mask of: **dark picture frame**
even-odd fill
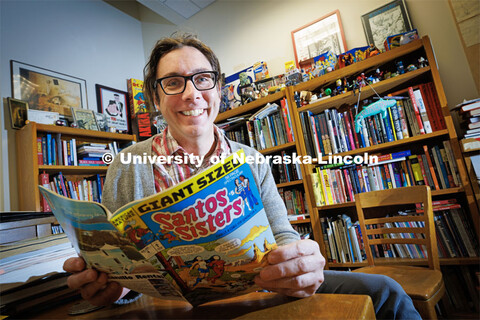
[[[57,112],[63,115],[70,115],[71,108],[88,109],[86,85],[86,80],[58,72],[14,60],[10,60],[11,68],[12,98],[26,101],[31,109]]]
[[[313,58],[327,51],[329,51],[337,55],[347,51],[347,47],[340,16],[339,9],[332,12],[295,30],[291,31],[292,40],[297,68],[303,62]]]
[[[20,129],[25,125],[28,118],[28,103],[25,101],[20,100],[8,97],[7,99],[8,101],[8,105],[10,113],[11,124],[13,129]]]
[[[105,86],[99,84],[95,84],[96,90],[98,112],[106,115],[108,127],[120,132],[131,133],[130,118],[129,120],[130,110],[129,101],[127,92]]]
[[[74,120],[77,125],[78,128],[83,129],[89,130],[100,131],[100,130],[97,123],[95,115],[93,110],[80,109],[76,108],[71,109]]]
[[[361,18],[367,42],[368,45],[373,44],[381,51],[384,47],[384,42],[388,36],[394,35],[412,30],[413,29],[406,5],[405,0],[395,0],[380,7],[361,16]]]

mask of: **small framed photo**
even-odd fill
[[[28,118],[28,103],[24,101],[11,98],[7,98],[10,112],[12,128],[15,129],[19,129],[25,126],[27,118]]]
[[[297,67],[307,60],[312,59],[328,51],[332,52],[333,54],[338,55],[346,51],[347,49],[345,38],[339,12],[339,10],[336,10],[291,32],[292,39],[296,63]]]
[[[384,43],[387,37],[408,31],[413,29],[408,13],[405,0],[395,0],[361,16],[362,21],[368,45],[373,44],[380,50],[384,47]]]
[[[113,128],[117,131],[130,133],[130,128],[129,117],[130,113],[129,109],[127,92],[111,88],[96,83],[96,89],[98,112],[106,115],[107,124],[109,128]]]
[[[74,120],[77,125],[78,128],[82,129],[99,131],[99,129],[94,112],[91,110],[72,108],[72,113]]]
[[[86,84],[86,80],[62,73],[35,66],[14,60],[11,61],[12,98],[24,100],[29,104],[30,109],[40,110],[54,112],[64,115],[69,115],[71,108],[88,109],[87,103]]]

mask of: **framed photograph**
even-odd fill
[[[73,108],[71,110],[75,122],[80,129],[92,130],[99,131],[99,129],[94,112],[93,110],[90,110]]]
[[[28,103],[24,101],[16,99],[10,98],[11,97],[7,98],[10,112],[11,120],[11,124],[13,129],[19,129],[23,127],[26,123],[26,121],[28,117]]]
[[[388,36],[399,34],[413,29],[408,13],[405,0],[395,0],[366,14],[361,17],[368,45],[373,44],[381,51],[384,47],[384,42]]]
[[[72,107],[79,109],[87,109],[86,80],[61,73],[20,62],[11,59],[11,68],[12,94],[13,98],[22,100],[27,102],[30,109],[57,112],[64,115],[70,115]]]
[[[107,125],[109,128],[113,128],[117,131],[130,133],[129,113],[128,97],[126,92],[111,88],[96,83],[96,89],[98,112],[106,115]]]
[[[340,17],[339,11],[337,10],[318,19],[292,31],[291,33],[297,67],[304,61],[311,59],[328,51],[338,55],[346,51],[347,49],[346,43]]]

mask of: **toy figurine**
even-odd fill
[[[339,78],[336,82],[336,89],[339,94],[342,93],[344,88],[342,84],[342,80],[340,79]]]
[[[384,72],[382,70],[381,72],[379,68],[377,68],[375,74],[376,77],[378,81],[381,81],[383,77]]]
[[[428,66],[428,62],[424,57],[420,57],[418,60],[418,68],[422,68]]]
[[[369,51],[368,56],[370,57],[380,54],[380,50],[374,45],[376,44],[371,43],[369,46]]]
[[[358,76],[356,80],[357,83],[360,88],[366,86],[366,80],[365,75],[364,73],[360,73],[362,74]]]
[[[396,100],[390,99],[387,100],[381,99],[379,101],[375,102],[364,108],[361,112],[357,114],[354,121],[355,123],[355,130],[358,134],[362,126],[362,120],[367,117],[375,115],[379,113],[383,113],[382,114],[383,119],[385,119],[387,115],[387,109],[396,104]]]
[[[417,68],[414,64],[410,64],[407,68],[407,71],[413,71],[417,69]]]
[[[404,74],[405,72],[404,68],[403,63],[402,61],[398,61],[396,62],[397,70],[398,74]]]
[[[312,92],[308,91],[301,91],[300,94],[300,105],[303,106],[308,105],[310,101],[312,94]]]

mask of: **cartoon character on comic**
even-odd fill
[[[144,248],[146,246],[151,243],[155,240],[154,234],[147,228],[142,228],[138,226],[131,226],[135,224],[134,220],[133,223],[129,224],[126,225],[124,229],[125,235],[140,249]]]
[[[196,280],[196,281],[193,286],[194,287],[198,284],[204,279],[206,279],[209,274],[209,269],[207,263],[202,257],[198,256],[193,260],[193,263],[191,267],[190,266],[190,271],[195,271],[193,270],[197,269],[198,273]]]
[[[249,204],[247,197],[247,192],[246,194],[245,188],[239,179],[235,179],[235,185],[236,185],[235,189],[235,193],[240,195],[245,203],[249,210],[253,210],[252,209]]]
[[[218,255],[214,255],[209,259],[207,261],[207,267],[208,265],[212,269],[215,274],[214,276],[208,277],[208,280],[212,282],[213,283],[223,275],[225,268],[225,261],[221,259],[222,258]]]
[[[253,194],[252,190],[250,188],[249,179],[244,176],[245,175],[240,175],[240,180],[245,190],[247,197],[249,203],[250,201],[250,205],[252,209],[255,206],[253,205],[258,205],[258,201]]]
[[[167,240],[169,244],[170,243],[176,240],[179,240],[179,237],[172,231],[168,231],[170,232],[165,232],[161,234],[160,239],[163,240]]]

